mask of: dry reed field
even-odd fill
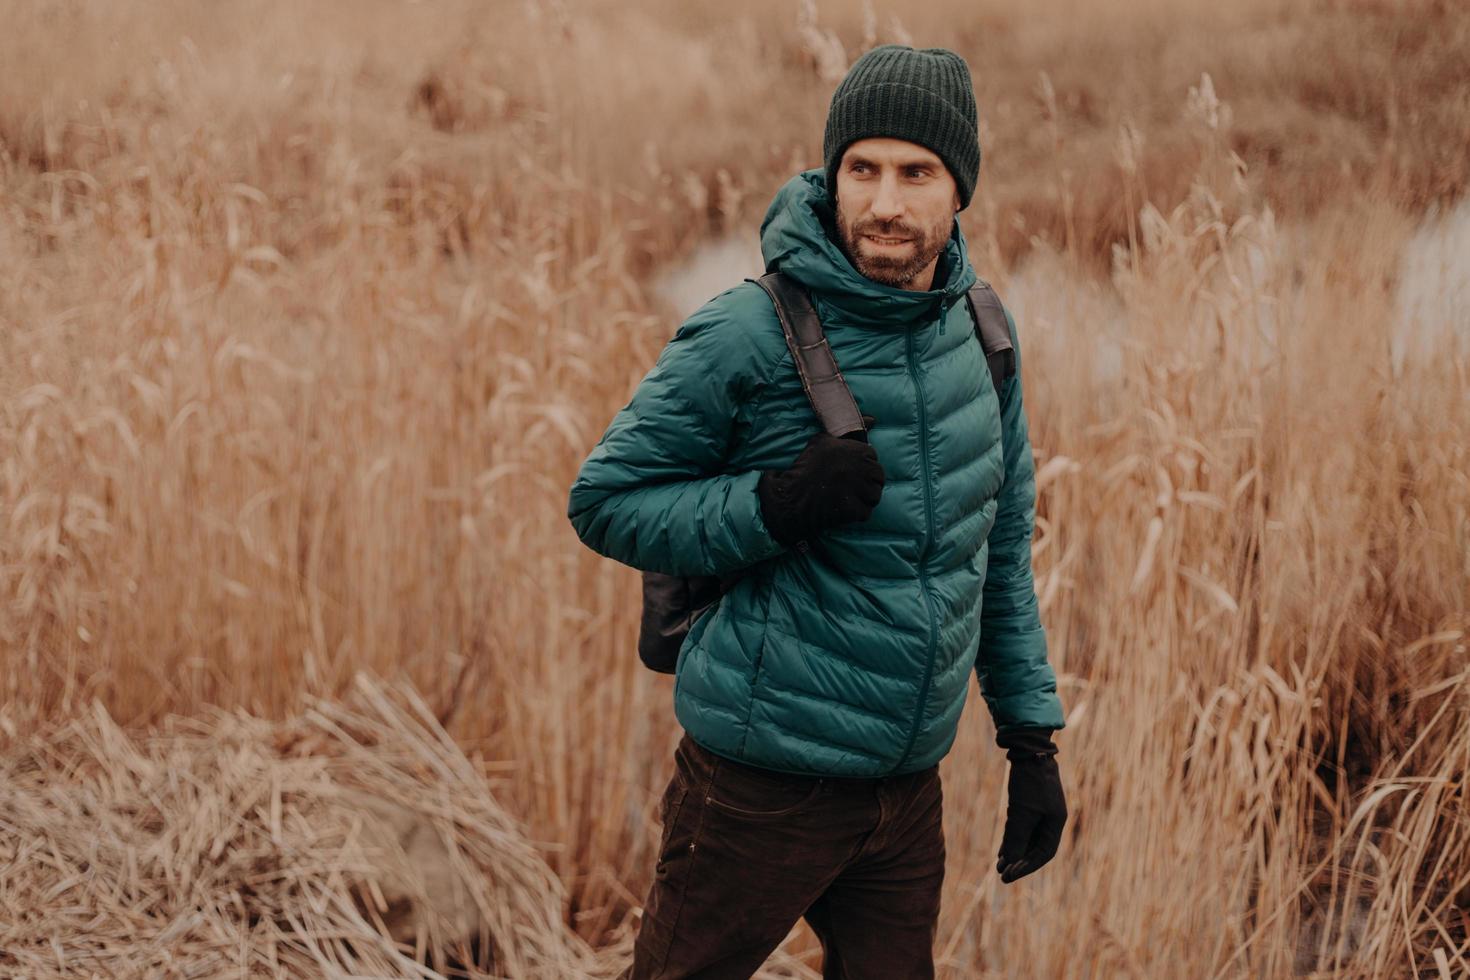
[[[0,889],[0,977],[614,977],[627,960],[658,837],[655,808],[678,736],[667,679],[636,660],[639,576],[584,549],[566,519],[566,491],[582,460],[686,313],[660,283],[675,283],[697,304],[759,270],[742,258],[772,192],[795,171],[817,165],[830,90],[858,53],[885,41],[953,47],[973,68],[984,156],[974,204],[960,216],[976,267],[1018,315],[1037,474],[1036,581],[1068,725],[1057,737],[1070,814],[1060,853],[1040,873],[1004,888],[995,873],[1007,766],[976,692],[943,769],[949,859],[937,950],[943,978],[1470,977],[1470,226],[1470,6],[1427,0],[1154,0],[865,4],[440,0],[110,4],[88,0],[0,0]],[[819,945],[803,923],[764,967],[762,977],[819,977]]]

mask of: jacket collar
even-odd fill
[[[835,212],[826,194],[824,169],[816,168],[791,177],[774,196],[761,225],[761,245],[766,271],[781,271],[805,285],[817,301],[854,324],[887,329],[923,326],[958,302],[976,281],[976,275],[968,260],[966,245],[957,220],[936,269],[936,287],[925,291],[911,291],[875,282],[857,271],[836,243]]]

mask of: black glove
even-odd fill
[[[1011,765],[1008,781],[1008,799],[1006,819],[997,865],[1003,883],[1010,883],[1036,870],[1048,862],[1056,852],[1067,815],[1065,799],[1055,758],[1057,748],[1050,740],[1051,728],[1019,728],[997,737],[997,743],[1006,749]]]
[[[756,485],[763,519],[775,540],[790,547],[834,526],[868,519],[880,499],[886,476],[873,447],[860,438],[863,433],[856,431],[838,439],[824,432],[813,435],[791,468],[784,470],[765,470]],[[870,416],[862,416],[865,428],[875,420]]]

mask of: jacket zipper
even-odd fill
[[[924,489],[926,523],[925,533],[918,560],[920,583],[929,617],[929,633],[924,674],[913,723],[903,753],[891,772],[896,772],[908,759],[920,728],[932,676],[935,656],[935,613],[927,582],[926,565],[928,548],[934,535],[932,491],[929,477],[927,447],[927,427],[924,395],[914,360],[913,331],[907,331],[906,346],[909,371],[916,389],[920,435],[921,482]]]

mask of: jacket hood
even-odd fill
[[[977,282],[957,220],[937,267],[935,288],[924,291],[907,290],[875,282],[857,271],[837,244],[835,209],[827,196],[825,171],[818,167],[793,176],[778,190],[767,210],[759,231],[766,272],[781,271],[805,285],[816,300],[860,324],[883,327],[905,327],[923,324],[948,311]]]

